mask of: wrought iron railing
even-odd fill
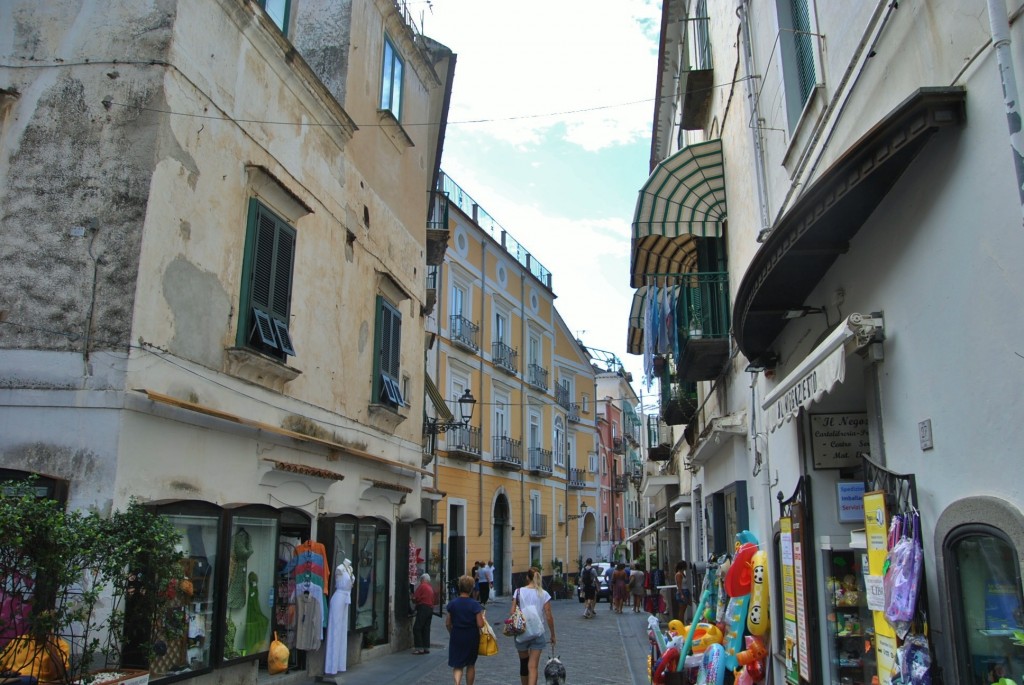
[[[460,456],[465,458],[478,459],[482,456],[482,436],[480,428],[469,426],[456,426],[448,429],[445,435],[445,444],[450,456]]]
[[[494,342],[492,345],[492,360],[495,366],[508,373],[515,375],[518,371],[518,351],[503,342]]]
[[[709,16],[697,16],[685,20],[684,28],[685,34],[684,40],[687,50],[687,60],[683,67],[683,71],[699,71],[712,69],[712,53],[710,41]],[[705,15],[707,11],[698,13]]]
[[[586,487],[586,473],[585,469],[573,468],[568,469],[568,487],[571,489],[582,489]]]
[[[581,409],[580,405],[576,403],[570,403],[567,409],[567,421],[574,423],[578,423],[581,421],[581,417],[580,413]]]
[[[530,364],[527,368],[527,375],[526,380],[529,385],[537,389],[545,391],[548,389],[548,370],[536,364]]]
[[[474,352],[479,351],[479,326],[460,314],[450,316],[450,337],[452,342],[464,348]]]
[[[547,515],[533,512],[530,517],[530,537],[539,538],[547,537],[548,533],[548,519]]]
[[[529,451],[528,470],[537,474],[545,474],[549,475],[553,472],[552,465],[552,451],[538,447],[531,447]]]
[[[625,439],[621,436],[615,436],[612,440],[612,452],[616,454],[623,454],[625,450],[626,443]]]
[[[568,410],[571,403],[571,393],[568,384],[562,383],[558,383],[555,387],[555,402],[565,409]]]
[[[502,436],[498,436],[493,439],[492,461],[495,465],[505,468],[522,469],[522,441]]]

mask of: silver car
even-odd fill
[[[603,599],[609,602],[611,601],[611,593],[606,572],[612,564],[605,562],[595,562],[591,565],[593,570],[597,573],[598,581],[596,601],[599,602]],[[584,603],[583,588],[577,577],[577,596],[580,603]]]

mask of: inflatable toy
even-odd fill
[[[664,685],[666,681],[666,673],[677,671],[680,660],[680,650],[672,646],[664,652],[655,664],[652,673],[652,681],[653,685]]]
[[[723,634],[720,629],[716,625],[708,623],[697,623],[685,628],[682,635],[687,638],[691,629],[695,632],[691,644],[691,650],[693,654],[699,654],[705,652],[712,644],[721,644],[723,640]]]
[[[686,628],[682,622],[677,619],[674,619],[669,622],[667,627],[668,631],[671,635],[685,635]]]
[[[723,685],[724,681],[726,666],[725,665],[725,651],[721,644],[713,644],[704,653],[695,685]]]
[[[731,597],[740,597],[750,593],[752,581],[752,568],[751,561],[754,555],[758,551],[756,543],[747,542],[742,544],[737,551],[725,579],[724,585],[726,593]]]
[[[737,655],[737,661],[740,666],[746,666],[752,663],[762,661],[768,654],[767,649],[760,638],[752,636],[745,637],[746,649]]]
[[[747,619],[747,629],[752,635],[763,636],[769,627],[769,593],[767,555],[765,551],[757,551],[751,559],[752,571],[752,581],[750,593],[751,599]]]

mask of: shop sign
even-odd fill
[[[794,503],[791,507],[794,580],[796,595],[796,611],[798,644],[797,657],[801,680],[808,683],[812,682],[812,667],[810,647],[810,624],[808,616],[807,595],[807,575],[806,560],[804,554],[806,547],[803,506],[799,503]]]
[[[865,487],[863,482],[844,481],[837,483],[838,522],[843,523],[861,523],[864,519],[864,509],[863,500]]]
[[[799,684],[799,676],[797,670],[796,647],[798,642],[796,620],[796,600],[794,578],[792,534],[792,519],[784,516],[780,521],[781,578],[782,582],[784,634],[785,642],[785,678],[788,683],[795,685]]]
[[[871,577],[884,577],[884,567],[888,556],[887,537],[889,520],[886,507],[885,494],[882,490],[864,494],[864,515],[868,562],[868,573],[865,580]],[[884,595],[882,609],[873,609],[873,620],[875,631],[875,642],[877,661],[877,674],[880,685],[890,685],[897,644],[894,630],[884,615]]]
[[[824,469],[854,468],[861,464],[861,453],[870,452],[868,421],[866,413],[846,413],[842,414],[810,414],[811,447],[814,469]]]

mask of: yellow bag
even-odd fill
[[[267,668],[269,674],[274,675],[288,671],[289,651],[286,645],[277,639],[277,635],[275,630],[273,640],[270,645],[267,660]]]
[[[494,656],[498,654],[499,649],[495,634],[489,624],[486,621],[480,631],[480,637],[478,651],[478,656]]]
[[[41,644],[27,634],[12,639],[0,654],[0,671],[17,673],[24,676],[35,676],[40,683],[47,682],[62,682],[67,679],[67,672],[69,665],[70,648],[65,640],[50,636]]]

